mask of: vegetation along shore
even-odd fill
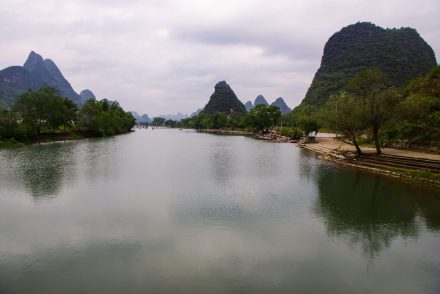
[[[10,108],[0,112],[0,147],[17,146],[30,143],[54,141],[59,140],[70,140],[88,137],[95,137],[115,135],[130,132],[132,128],[135,124],[135,120],[132,115],[121,108],[117,102],[89,100],[80,108],[71,100],[67,98],[61,97],[55,89],[50,87],[43,87],[36,91],[30,90],[24,92],[14,104]]]

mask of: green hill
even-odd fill
[[[234,92],[231,88],[225,81],[221,81],[215,85],[215,91],[211,96],[209,101],[205,107],[204,112],[208,114],[212,114],[217,112],[221,112],[229,114],[240,112],[246,112],[245,108],[241,101],[239,100]]]
[[[331,36],[325,46],[321,64],[305,97],[301,104],[294,112],[300,112],[306,108],[317,109],[325,103],[330,95],[339,92],[346,86],[348,81],[361,72],[370,68],[376,68],[384,72],[387,77],[388,86],[402,86],[412,79],[425,75],[437,64],[433,50],[420,36],[415,29],[410,28],[390,29],[385,29],[370,23],[358,23],[348,26]]]

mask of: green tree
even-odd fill
[[[16,130],[19,125],[19,122],[20,118],[18,113],[13,111],[9,109],[10,110],[4,110],[0,112],[0,138],[8,138],[15,137],[16,133]]]
[[[254,130],[266,132],[269,128],[273,126],[273,122],[276,118],[272,117],[270,112],[269,111],[267,106],[261,104],[256,106],[249,112],[245,121],[246,125]]]
[[[225,128],[227,125],[228,118],[226,114],[222,112],[215,112],[214,114],[210,115],[208,124],[208,128],[211,129],[218,129]]]
[[[79,128],[81,132],[90,133],[101,136],[105,135],[103,127],[103,123],[102,110],[99,106],[99,102],[92,100],[88,100],[79,111]]]
[[[22,117],[23,123],[33,127],[34,129],[35,135],[39,135],[43,127],[48,127],[54,134],[61,125],[67,126],[76,120],[77,107],[71,100],[61,97],[56,89],[49,87],[43,87],[36,91],[30,90],[22,94],[14,106],[14,109],[20,113]]]
[[[307,135],[312,132],[318,133],[319,129],[320,129],[320,125],[317,118],[315,116],[307,115],[301,115],[298,119],[298,123],[299,127],[303,130],[304,134]]]
[[[226,127],[232,129],[237,129],[243,127],[243,118],[246,114],[239,113],[235,113],[231,115],[230,115],[227,120],[227,124]]]
[[[398,103],[398,94],[396,90],[392,89],[388,89],[385,83],[385,76],[381,71],[374,69],[370,69],[361,73],[355,78],[351,80],[349,84],[351,92],[355,95],[360,102],[363,108],[363,115],[359,118],[363,120],[371,127],[375,144],[377,154],[381,154],[381,149],[379,137],[379,133],[381,129],[393,116],[394,112],[394,108]]]
[[[355,147],[358,154],[363,154],[357,140],[366,127],[365,123],[362,119],[362,107],[354,97],[349,95],[345,91],[337,95],[332,95],[328,101],[322,113],[322,119],[327,122],[330,128],[343,136],[342,138],[352,143]]]
[[[63,110],[63,116],[62,123],[64,127],[65,132],[67,127],[72,127],[77,123],[78,119],[78,107],[72,100],[65,98],[63,100],[64,105]]]
[[[277,106],[272,105],[267,107],[267,111],[268,113],[269,119],[271,122],[271,127],[274,128],[275,128],[275,126],[279,124],[281,117],[281,112],[278,106]]]
[[[22,119],[22,123],[32,127],[34,131],[34,135],[39,136],[41,132],[41,128],[45,125],[46,121],[45,113],[46,111],[46,102],[44,91],[45,93],[45,89],[40,89],[39,91],[35,91],[29,90],[23,93],[14,105],[14,110],[20,113]]]
[[[175,128],[177,126],[178,122],[174,120],[170,119],[169,119],[165,121],[165,126],[172,128]]]
[[[166,119],[161,117],[154,117],[152,123],[153,126],[164,126]]]
[[[123,110],[117,102],[110,103],[105,100],[98,102],[94,100],[88,100],[83,106],[79,112],[79,128],[82,132],[100,136],[105,136],[129,132],[135,124],[135,119],[132,114]]]

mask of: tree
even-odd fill
[[[354,97],[349,95],[345,92],[342,92],[337,95],[332,95],[328,101],[322,114],[322,119],[327,122],[330,128],[343,136],[343,137],[354,145],[358,154],[361,155],[362,153],[357,140],[362,132],[365,128],[365,124],[362,119],[362,107]]]
[[[79,129],[83,132],[89,133],[93,133],[100,136],[104,135],[104,131],[102,128],[102,123],[101,110],[99,107],[99,102],[92,100],[88,100],[79,111]]]
[[[267,111],[268,113],[269,119],[271,122],[271,124],[272,128],[276,128],[274,127],[279,124],[281,117],[281,112],[278,106],[272,105],[267,107]]]
[[[379,138],[379,132],[386,122],[392,118],[394,112],[393,109],[398,103],[398,93],[393,89],[387,89],[385,82],[385,77],[383,73],[375,69],[371,69],[361,73],[355,78],[350,81],[349,86],[351,91],[359,100],[363,108],[363,113],[360,119],[365,121],[371,127],[375,144],[377,154],[381,154],[381,148]]]
[[[14,105],[14,110],[20,113],[22,120],[23,124],[29,125],[34,131],[34,135],[39,136],[42,127],[46,122],[44,115],[45,111],[45,106],[44,95],[40,95],[41,88],[39,91],[35,91],[29,90],[23,93]]]
[[[226,114],[222,112],[216,112],[210,116],[208,124],[208,128],[213,129],[217,129],[224,128],[228,125],[227,124],[228,119]]]
[[[313,132],[317,133],[318,132],[320,128],[320,124],[318,122],[317,118],[313,117],[315,116],[307,115],[301,115],[298,119],[298,124],[300,128],[304,131],[305,135],[307,135]]]
[[[166,120],[164,119],[166,118],[158,117],[154,117],[152,123],[153,126],[164,126]]]
[[[393,121],[393,124],[385,130],[388,139],[400,139],[407,140],[409,144],[431,146],[436,144],[440,147],[440,66],[436,66],[427,76],[417,78],[409,83],[404,90],[404,98],[401,102],[396,111],[397,115]]]
[[[198,130],[207,128],[207,126],[208,116],[203,112],[201,112],[193,118],[191,119],[189,119],[189,126],[194,128]]]
[[[268,107],[262,104],[260,104],[256,106],[248,113],[248,115],[246,119],[246,124],[250,127],[258,131],[262,131],[264,132],[268,130],[273,124],[274,123],[272,123],[274,119],[271,115],[268,110]]]
[[[66,98],[61,97],[56,89],[49,87],[43,87],[36,91],[30,90],[22,94],[15,104],[13,109],[20,113],[22,117],[23,123],[28,125],[34,128],[35,135],[39,135],[41,131],[42,127],[47,127],[54,133],[62,124],[66,129],[66,126],[76,121],[76,116],[77,108],[73,101]]]
[[[177,125],[177,121],[170,119],[165,121],[165,126],[172,128],[175,128]]]
[[[9,109],[10,110],[6,110],[0,111],[0,138],[4,137],[7,138],[15,137],[16,129],[19,125],[19,114],[16,112],[12,111]]]
[[[77,112],[78,114],[78,107],[72,100],[65,98],[63,100],[64,105],[63,112],[63,116],[62,123],[64,127],[64,131],[66,131],[66,127],[73,127],[78,120]]]
[[[228,118],[226,127],[233,129],[235,129],[239,128],[243,126],[243,118],[245,115],[241,113],[235,113],[231,115]]]
[[[81,109],[79,113],[79,127],[82,132],[89,133],[100,136],[105,136],[129,132],[135,124],[135,119],[130,112],[126,112],[121,108],[117,102],[110,103],[105,100],[98,102],[94,100],[88,100]]]

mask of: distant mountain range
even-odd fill
[[[135,111],[131,111],[131,113],[135,119],[137,124],[146,123],[150,123],[152,121],[147,114],[140,115],[136,112]]]
[[[246,101],[245,106],[246,110],[249,111],[257,105],[263,105],[268,106],[269,104],[268,103],[264,96],[260,95],[258,95],[255,99],[253,104],[251,101]],[[280,111],[284,114],[290,112],[292,109],[287,105],[282,97],[280,97],[270,104],[279,107]]]
[[[131,111],[131,113],[136,120],[137,125],[138,124],[143,123],[151,123],[153,119],[148,116],[148,114],[139,115],[136,111]],[[166,120],[170,120],[179,121],[183,119],[188,118],[189,116],[185,114],[183,114],[179,112],[180,113],[174,114],[160,115],[156,117],[160,117],[163,118]],[[199,109],[197,113],[198,114],[201,110]],[[195,117],[194,113],[191,115]]]
[[[14,66],[8,67],[0,71],[0,103],[11,106],[21,93],[29,89],[35,90],[45,86],[49,86],[58,90],[61,96],[68,98],[75,102],[77,105],[81,105],[86,101],[90,99],[96,99],[95,95],[88,89],[81,91],[81,94],[77,94],[73,89],[71,85],[64,77],[59,69],[53,61],[49,59],[43,59],[42,56],[32,51],[29,55],[23,66]]]
[[[165,119],[168,120],[170,120],[179,121],[183,119],[188,118],[189,116],[185,114],[183,114],[179,112],[180,113],[174,114],[161,115],[157,116]]]

